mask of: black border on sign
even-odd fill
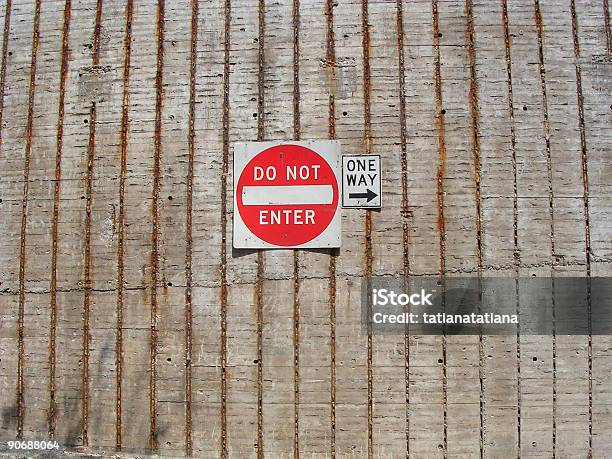
[[[349,154],[345,155],[341,154],[341,167],[342,199],[342,208],[355,209],[382,209],[382,174],[381,155],[377,154]],[[366,205],[345,205],[344,198],[344,156],[349,157],[377,157],[379,166],[379,192],[378,196],[380,197],[380,205],[376,206]]]

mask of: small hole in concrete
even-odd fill
[[[85,199],[85,196],[81,196],[80,199],[83,200]]]
[[[88,119],[85,119],[83,120],[84,124],[88,124]]]
[[[170,196],[168,196],[168,200],[171,201],[173,200],[173,198],[170,194]]]
[[[8,54],[10,56],[12,56],[13,52],[12,54],[12,51],[9,51]]]
[[[253,42],[254,41],[256,44],[258,42],[258,38],[254,38]]]
[[[257,116],[257,113],[253,113],[253,117],[256,118],[257,118],[258,114]]]
[[[527,111],[527,106],[524,105],[523,107],[523,111]]]
[[[169,358],[171,357],[167,358],[167,362],[171,362],[171,358]]]
[[[345,111],[344,110],[342,114],[344,115],[342,116],[346,116],[349,114]]]
[[[252,363],[257,364],[258,363],[258,359],[256,359],[252,361],[254,362]]]
[[[440,38],[444,35],[441,33],[442,32],[438,33],[438,37]]]
[[[438,359],[438,363],[440,364],[443,363],[443,359],[439,358],[441,359]]]
[[[170,287],[173,286],[172,282],[168,282],[167,285],[168,286]]]
[[[534,273],[533,272],[531,276],[533,277],[536,277],[536,274]]]
[[[537,361],[537,357],[533,357],[532,359],[535,363]]]
[[[441,112],[442,114],[446,114],[446,110],[444,109],[442,109]]]

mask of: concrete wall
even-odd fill
[[[611,275],[612,139],[610,8],[607,0],[396,0],[218,0],[191,2],[184,0],[1,0],[0,5],[0,329],[0,439],[57,439],[61,445],[140,452],[152,449],[164,455],[290,457],[299,451],[302,456],[383,457],[607,457],[612,449],[612,338],[604,336],[510,337],[368,337],[360,334],[360,277],[369,274],[464,274],[490,276]],[[273,251],[250,253],[232,251],[232,143],[240,140],[338,138],[345,153],[375,153],[383,156],[383,211],[343,210],[343,247],[338,251]]]

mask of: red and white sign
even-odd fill
[[[341,226],[339,205],[340,197],[340,147],[338,141],[309,141],[288,143],[268,142],[238,143],[234,145],[234,206],[233,247],[238,248],[324,248],[340,247]]]

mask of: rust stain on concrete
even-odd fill
[[[199,6],[197,1],[191,1],[191,23],[189,97],[188,165],[187,181],[186,222],[185,277],[186,281],[185,296],[185,418],[185,452],[188,457],[192,456],[193,451],[192,432],[192,362],[193,332],[193,306],[192,301],[193,279],[192,263],[193,241],[193,195],[195,151],[195,110],[197,67],[197,49]]]
[[[364,145],[366,154],[371,153],[372,149],[371,116],[371,73],[370,64],[371,44],[368,17],[368,0],[361,0],[361,21],[363,64],[364,115]],[[373,399],[372,334],[368,330],[367,343],[367,373],[368,413],[368,458],[373,457]],[[365,221],[364,276],[372,276],[372,212],[366,209]]]
[[[34,112],[34,101],[36,86],[37,57],[40,38],[40,20],[41,0],[36,0],[33,24],[30,72],[28,95],[28,110],[25,133],[25,147],[23,181],[23,191],[21,209],[19,285],[18,335],[17,402],[17,439],[23,439],[25,410],[24,391],[24,370],[25,362],[24,339],[25,280],[26,260],[27,226],[29,183],[30,165],[32,149],[32,136]]]
[[[2,147],[2,133],[4,106],[5,88],[7,69],[8,49],[12,7],[12,0],[7,0],[5,8],[2,53],[2,62],[0,66],[0,154]]]
[[[162,110],[164,93],[163,86],[164,42],[165,0],[158,0],[157,17],[157,55],[155,85],[156,96],[155,109],[154,154],[152,201],[151,261],[150,259],[151,273],[150,297],[151,305],[150,328],[150,388],[149,399],[150,423],[149,448],[153,451],[158,450],[157,407],[157,390],[156,385],[157,365],[157,327],[158,323],[157,310],[157,298],[159,259],[159,223],[158,202],[161,185],[160,180],[160,167],[162,150],[161,143],[162,119]]]
[[[504,54],[506,71],[508,106],[508,110],[510,121],[510,137],[512,157],[513,189],[513,193],[512,197],[513,203],[512,221],[513,225],[513,258],[515,275],[518,278],[521,261],[518,242],[518,177],[516,143],[516,132],[514,114],[514,97],[512,73],[511,40],[509,29],[509,24],[507,0],[501,0],[502,8],[502,20],[504,35],[505,52]],[[521,380],[521,346],[519,334],[517,332],[516,341],[517,390],[517,451],[521,452],[521,437],[522,433],[521,422],[521,405],[522,401]],[[518,313],[519,286],[517,281],[515,285],[515,290],[517,313]]]
[[[264,455],[263,432],[263,320],[263,309],[264,305],[263,288],[265,269],[265,253],[261,250],[257,250],[257,262],[255,285],[255,304],[257,312],[257,455],[258,459],[262,459]],[[257,141],[264,141],[265,117],[264,105],[265,101],[265,76],[264,72],[265,60],[265,0],[258,0],[258,81],[257,88],[258,92],[257,97]]]
[[[300,380],[300,299],[299,299],[301,283],[300,274],[300,250],[293,250],[293,342],[294,366],[294,457],[299,458],[300,449],[299,434]],[[299,62],[300,44],[299,40],[300,28],[300,0],[293,0],[292,7],[293,47],[293,140],[300,140],[301,135],[300,128],[300,82],[299,75],[300,69]]]
[[[406,69],[405,65],[404,36],[403,0],[396,0],[396,24],[398,55],[399,108],[400,128],[400,153],[402,198],[401,205],[402,237],[402,274],[406,277],[410,275],[410,259],[409,255],[410,237],[408,187],[408,173],[407,142],[408,136],[406,122],[406,86],[405,77]],[[404,367],[405,389],[405,429],[406,455],[410,456],[410,383],[410,338],[407,333],[404,339]]]
[[[115,359],[116,382],[115,387],[116,396],[115,413],[116,418],[115,433],[115,446],[119,451],[122,446],[122,400],[123,356],[123,321],[124,299],[124,268],[125,238],[125,190],[127,174],[127,140],[129,125],[129,118],[130,96],[129,90],[131,57],[132,28],[133,12],[133,0],[127,0],[125,9],[126,19],[126,28],[124,40],[124,60],[122,80],[123,86],[122,109],[119,145],[120,162],[119,185],[119,212],[117,224],[118,239],[117,250],[117,308]]]
[[[55,437],[55,425],[57,412],[56,391],[56,344],[57,322],[57,269],[59,238],[58,232],[59,222],[62,169],[63,138],[65,106],[66,83],[68,75],[69,49],[69,37],[71,13],[71,0],[66,0],[64,8],[64,14],[62,32],[61,64],[59,86],[59,101],[56,142],[55,173],[55,178],[53,200],[53,209],[51,229],[51,275],[50,298],[50,314],[49,365],[49,396],[48,419],[48,431],[50,439]]]
[[[337,301],[336,268],[336,251],[330,250],[328,265],[329,279],[328,289],[329,293],[328,300],[330,328],[330,436],[330,454],[332,458],[336,458],[336,305]],[[336,59],[334,25],[333,0],[326,0],[324,12],[326,20],[326,70],[328,78],[328,124],[328,138],[332,140],[336,138],[335,119],[335,85],[330,84],[329,78],[331,70],[332,79],[335,74]]]
[[[465,5],[467,24],[465,36],[467,45],[470,74],[469,92],[468,96],[470,117],[470,140],[473,162],[473,176],[474,188],[476,236],[477,244],[477,267],[479,279],[482,275],[483,263],[482,229],[481,168],[480,131],[479,90],[477,77],[473,4],[472,0],[466,0]],[[483,374],[484,360],[483,338],[480,334],[478,341],[479,368],[479,445],[481,458],[485,455],[484,434],[485,423],[484,416],[484,378]]]
[[[591,240],[589,194],[588,161],[585,128],[584,97],[582,85],[582,71],[580,63],[581,54],[578,33],[578,23],[576,12],[575,0],[570,0],[570,6],[572,25],[572,37],[574,50],[577,100],[579,118],[578,122],[580,135],[580,147],[581,157],[580,162],[583,193],[582,197],[583,203],[585,234],[585,260],[586,276],[591,277]],[[591,295],[591,283],[587,282],[587,315],[589,334],[587,348],[588,382],[588,446],[589,456],[593,455],[593,346],[591,332],[592,328]],[[610,38],[610,29],[608,1],[604,0],[604,5],[606,16],[606,34],[609,54],[611,49]]]
[[[223,93],[222,125],[223,131],[223,157],[221,179],[221,251],[220,276],[221,344],[221,411],[221,436],[220,440],[221,454],[223,458],[228,458],[227,431],[227,381],[228,377],[227,354],[227,311],[228,303],[227,258],[227,196],[229,161],[229,116],[230,112],[229,99],[230,53],[231,0],[224,0],[224,42]]]
[[[89,340],[90,328],[90,308],[92,284],[91,228],[92,218],[93,184],[93,180],[95,153],[95,135],[96,109],[95,102],[91,105],[89,120],[89,136],[87,153],[88,157],[87,166],[86,189],[85,247],[84,293],[83,306],[83,345],[82,360],[83,364],[82,377],[82,437],[84,446],[88,446],[89,442],[88,434],[89,426],[89,362],[90,344]]]
[[[606,40],[607,48],[608,55],[612,55],[612,43],[611,28],[610,15],[609,0],[603,0],[604,25],[605,29]]]
[[[84,446],[89,446],[89,421],[90,389],[89,385],[90,321],[90,307],[92,286],[93,282],[92,275],[91,235],[93,195],[93,179],[95,156],[96,108],[95,102],[93,102],[89,113],[89,133],[87,153],[86,198],[85,241],[84,240],[85,254],[83,316],[82,388],[82,437]],[[99,66],[101,24],[103,0],[97,0],[92,51],[92,67]]]
[[[437,212],[437,222],[439,237],[439,274],[444,276],[446,259],[446,233],[444,211],[444,183],[446,172],[446,161],[447,157],[445,139],[445,123],[444,119],[445,111],[443,107],[442,94],[441,64],[440,49],[440,39],[443,35],[440,31],[439,22],[438,4],[437,0],[432,0],[433,36],[434,58],[434,78],[435,100],[435,120],[438,144],[437,190],[436,194]],[[447,360],[446,337],[443,333],[442,340],[442,351],[443,391],[443,443],[442,447],[443,457],[446,458],[448,453],[448,408],[447,385]]]

